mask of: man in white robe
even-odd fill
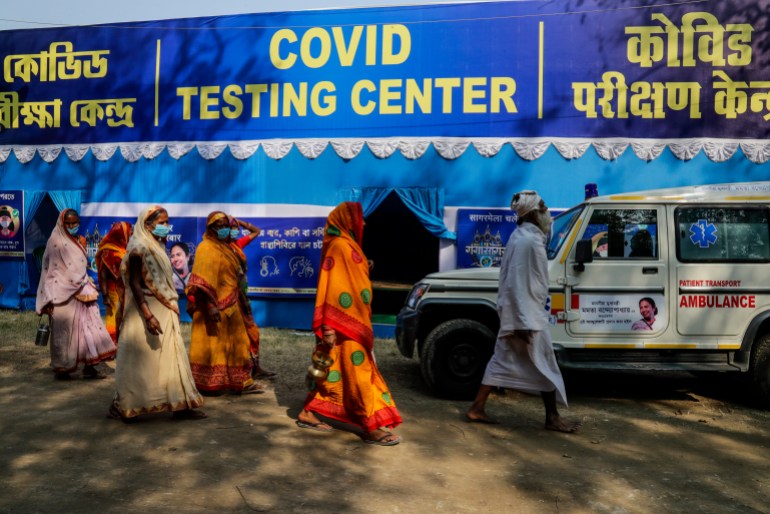
[[[557,401],[566,406],[567,402],[563,379],[557,364],[548,328],[549,314],[546,308],[548,297],[548,262],[546,254],[546,234],[550,228],[551,220],[547,207],[535,191],[523,191],[514,195],[511,207],[518,214],[518,227],[509,238],[501,265],[497,306],[500,319],[500,327],[493,356],[489,362],[478,393],[466,416],[469,422],[498,423],[485,413],[486,402],[494,387],[509,388],[532,394],[541,394],[546,412],[545,429],[569,433],[576,432],[581,424],[562,418],[557,409]]]

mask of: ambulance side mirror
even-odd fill
[[[593,245],[591,239],[584,239],[577,242],[575,256],[575,264],[573,264],[573,270],[577,272],[583,272],[585,269],[585,263],[589,263],[593,261]]]

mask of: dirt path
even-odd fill
[[[243,512],[351,513],[498,512],[767,512],[770,504],[770,413],[750,406],[738,382],[716,377],[702,381],[688,375],[581,374],[568,376],[569,415],[583,420],[582,433],[567,436],[543,430],[540,400],[510,392],[490,399],[489,412],[503,422],[496,426],[465,423],[462,416],[469,403],[440,400],[429,395],[422,384],[417,363],[401,358],[391,341],[378,341],[377,358],[403,416],[402,444],[387,448],[364,445],[350,432],[319,433],[298,429],[293,422],[304,396],[302,380],[309,358],[310,338],[285,331],[265,330],[263,346],[266,364],[282,373],[271,391],[264,395],[207,397],[208,420],[172,422],[166,414],[128,426],[104,417],[114,386],[113,377],[100,381],[82,380],[54,381],[48,368],[47,350],[25,343],[8,343],[0,331],[0,471],[0,512],[133,512],[164,513]]]

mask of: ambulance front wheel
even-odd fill
[[[764,334],[757,339],[753,348],[750,367],[751,381],[752,387],[757,398],[765,408],[770,408],[770,334]]]
[[[489,360],[494,350],[495,333],[482,323],[469,319],[454,319],[440,324],[429,333],[424,342],[420,357],[421,370],[424,380],[433,393],[446,398],[467,400],[473,398],[477,391]]]

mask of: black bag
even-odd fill
[[[50,330],[51,321],[49,315],[47,322],[41,314],[40,322],[38,327],[36,336],[35,341],[35,346],[47,346],[50,336]]]

